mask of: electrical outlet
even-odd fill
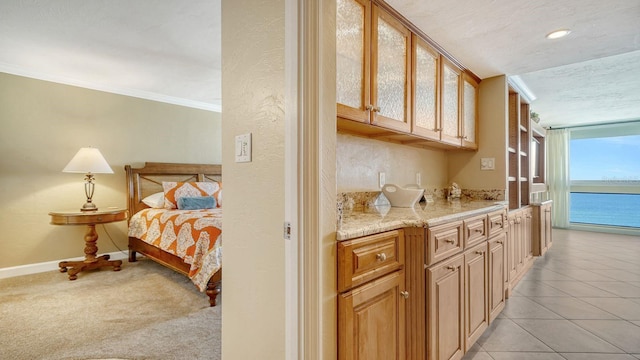
[[[495,158],[481,158],[481,170],[495,170]]]
[[[386,183],[386,177],[384,172],[379,172],[379,187],[382,188]]]
[[[419,187],[421,184],[421,174],[422,173],[418,172],[416,174],[416,183]]]

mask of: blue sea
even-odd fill
[[[640,194],[613,194],[591,193],[571,193],[570,202],[570,222],[575,223],[581,223],[640,228]]]

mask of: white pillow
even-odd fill
[[[164,193],[162,192],[157,192],[142,199],[142,202],[148,206],[152,208],[164,208]]]

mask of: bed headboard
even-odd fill
[[[216,181],[221,182],[222,178],[222,166],[218,164],[191,164],[171,163],[145,162],[144,166],[140,168],[135,168],[130,165],[125,165],[127,188],[127,200],[129,213],[129,217],[133,216],[136,212],[149,207],[140,200],[154,193],[163,191],[162,181],[175,181],[182,182],[197,181],[201,182],[208,181]]]

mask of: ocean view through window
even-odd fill
[[[640,153],[640,135],[636,134],[618,136],[614,136],[606,132],[593,132],[597,136],[582,136],[572,137],[570,145],[570,169],[571,189],[569,215],[570,224],[589,224],[640,229],[640,159],[637,154]],[[597,137],[598,133],[605,136]]]

